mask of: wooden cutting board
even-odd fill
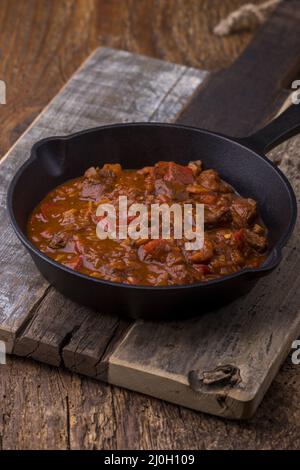
[[[282,86],[299,62],[300,40],[298,28],[299,11],[289,10],[296,5],[294,0],[279,8],[253,42],[231,68],[208,78],[207,72],[111,49],[99,48],[86,62],[2,160],[0,166],[0,338],[6,342],[8,352],[57,366],[198,410],[233,418],[246,418],[253,414],[300,331],[299,284],[300,275],[299,250],[299,223],[285,251],[283,263],[273,274],[261,280],[249,295],[218,311],[187,321],[169,323],[131,322],[80,306],[63,297],[42,278],[10,227],[6,211],[6,193],[9,182],[19,166],[28,158],[31,147],[36,140],[53,135],[61,135],[112,122],[145,121],[177,121],[228,132],[234,135],[247,134],[274,115],[288,95]],[[300,194],[298,171],[300,137],[292,140],[273,152],[271,158],[277,162],[293,183],[298,198]],[[206,386],[202,380],[204,371],[214,371],[218,366],[233,366],[240,379]],[[281,36],[288,36],[288,41],[278,41]]]

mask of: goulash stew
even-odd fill
[[[33,244],[42,252],[54,260],[78,272],[105,280],[135,285],[163,286],[188,284],[216,279],[236,272],[246,267],[256,268],[266,259],[267,235],[266,230],[258,215],[256,200],[239,196],[230,185],[223,181],[214,169],[203,169],[201,161],[194,161],[186,165],[180,165],[173,162],[158,162],[154,167],[147,167],[137,170],[125,170],[118,164],[106,164],[101,168],[89,168],[83,176],[67,182],[51,191],[34,210],[28,221],[28,235]],[[204,204],[205,237],[203,247],[198,250],[185,250],[185,239],[156,239],[142,238],[134,240],[130,238],[122,239],[99,239],[96,233],[96,226],[100,219],[96,214],[97,206],[102,203],[109,203],[117,206],[119,196],[127,196],[129,205],[133,203],[143,203],[149,206],[154,203]]]

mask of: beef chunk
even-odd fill
[[[163,179],[168,182],[172,184],[180,184],[184,185],[188,184],[192,184],[194,180],[193,172],[190,167],[180,165],[173,162],[160,162],[155,165],[154,177],[159,179]]]
[[[155,195],[161,195],[166,196],[168,199],[181,200],[185,199],[187,195],[186,188],[186,184],[192,184],[194,180],[193,172],[190,168],[179,165],[173,162],[160,162],[155,165],[154,170],[154,179]]]
[[[88,179],[89,180],[94,181],[98,181],[100,180],[99,169],[94,167],[90,167],[84,174],[84,177]]]
[[[197,179],[198,183],[205,188],[215,192],[219,192],[223,193],[232,192],[232,190],[230,186],[222,181],[218,174],[215,170],[205,170],[201,172]]]
[[[92,167],[88,169],[85,173],[84,177],[85,177],[82,188],[81,193],[81,197],[88,200],[99,201],[101,197],[105,191],[110,189],[119,174],[122,170],[121,165],[117,164],[106,164],[100,169]]]
[[[88,180],[84,180],[81,192],[81,198],[89,200],[98,201],[102,198],[101,197],[105,190],[105,184],[99,182],[95,182],[87,179]]]
[[[70,234],[69,234],[65,232],[58,232],[54,234],[50,241],[48,245],[50,248],[55,249],[64,248],[70,238]]]
[[[200,160],[196,160],[198,161],[193,161],[189,162],[188,166],[192,171],[194,176],[198,176],[199,174],[202,170],[202,161]]]
[[[246,229],[244,233],[244,239],[248,245],[249,245],[257,251],[259,252],[263,252],[266,250],[267,246],[267,241],[266,237],[262,236],[259,235],[248,229]]]
[[[230,208],[232,199],[231,195],[223,194],[222,195],[204,194],[201,198],[200,202],[205,203],[204,212],[204,218],[206,227],[213,227],[219,224],[221,225],[225,223],[231,221],[231,217]]]
[[[107,177],[110,181],[111,182],[121,173],[122,169],[121,165],[119,164],[105,164],[101,170],[100,169],[99,173],[101,177],[107,179]]]
[[[205,206],[204,211],[204,219],[206,226],[208,226],[212,227],[220,223],[222,223],[229,220],[230,218],[230,212],[228,207],[220,205],[221,206]]]
[[[188,193],[197,195],[205,193],[204,194],[210,193],[209,192],[209,190],[200,185],[196,184],[191,184],[193,185],[188,185],[186,189]]]
[[[213,245],[211,241],[206,239],[204,242],[203,246],[200,250],[188,252],[187,256],[192,263],[203,263],[208,261],[213,257],[214,251]]]
[[[247,226],[256,215],[256,203],[253,199],[247,198],[249,199],[241,198],[237,198],[232,202],[231,209],[231,213],[234,224],[239,227],[243,227]]]
[[[164,262],[168,254],[171,250],[170,243],[166,240],[158,239],[156,240],[152,240],[143,245],[139,247],[138,252],[139,259],[143,261],[153,261]]]

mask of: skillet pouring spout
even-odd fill
[[[133,318],[160,319],[185,318],[213,310],[249,292],[260,277],[274,270],[281,260],[281,253],[294,228],[297,210],[295,195],[289,182],[283,174],[263,153],[300,130],[300,108],[294,105],[273,122],[252,136],[236,139],[205,130],[174,124],[146,123],[118,124],[93,128],[68,136],[43,139],[34,145],[29,159],[18,171],[9,187],[7,204],[12,226],[43,276],[62,293],[78,303],[86,305],[104,313],[112,313]],[[182,165],[197,159],[202,160],[205,167],[214,169],[243,196],[255,199],[258,203],[258,208],[268,230],[269,254],[266,260],[259,268],[243,270],[222,278],[187,285],[161,286],[139,286],[101,280],[80,273],[58,263],[39,251],[27,237],[27,221],[36,205],[53,189],[66,181],[81,175],[90,167],[100,166],[106,163],[119,163],[125,170],[155,165],[158,161],[173,161]]]

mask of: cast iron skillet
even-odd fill
[[[268,274],[280,263],[282,249],[293,231],[297,210],[295,195],[286,177],[263,154],[300,130],[300,106],[294,105],[263,129],[249,137],[237,139],[200,129],[173,124],[144,123],[111,125],[87,130],[65,137],[52,137],[41,140],[33,146],[30,158],[18,171],[10,185],[8,193],[8,209],[12,225],[17,235],[29,252],[42,275],[61,292],[73,300],[101,311],[138,318],[142,317],[149,319],[185,317],[213,309],[247,293],[261,276]],[[147,165],[154,165],[158,160],[173,161],[184,164],[201,158],[206,168],[213,168],[242,195],[253,198],[258,201],[259,210],[269,232],[269,255],[263,265],[256,269],[246,269],[221,279],[189,285],[160,287],[128,285],[101,280],[78,273],[52,260],[38,250],[26,237],[26,224],[31,211],[50,190],[69,179],[82,175],[87,168],[110,162],[118,162],[125,168],[140,168]]]

